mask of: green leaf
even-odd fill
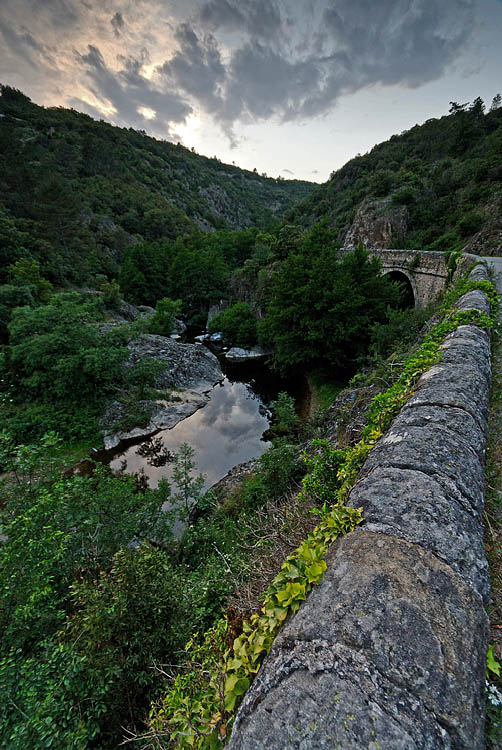
[[[494,650],[494,645],[490,644],[487,655],[486,673],[488,678],[490,672],[495,673],[499,678],[501,675],[501,664],[495,657],[493,652]]]

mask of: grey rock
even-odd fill
[[[131,352],[129,363],[133,364],[143,358],[152,358],[166,363],[169,367],[158,376],[156,383],[158,388],[179,388],[205,392],[211,389],[223,376],[217,357],[205,347],[201,347],[191,344],[183,344],[161,336],[150,334],[142,334],[128,345]]]
[[[489,624],[483,605],[490,593],[483,543],[484,457],[490,382],[490,344],[488,332],[467,324],[446,338],[442,348],[442,360],[421,377],[413,395],[369,455],[348,500],[350,505],[364,508],[364,526],[335,543],[328,552],[326,577],[281,631],[238,712],[229,745],[232,750],[279,750],[283,748],[358,750],[362,748],[395,750],[481,750],[484,746],[484,676]],[[459,300],[458,308],[489,310],[485,296],[474,290]],[[478,266],[470,278],[486,278],[486,271]]]
[[[258,361],[270,356],[270,352],[265,351],[260,347],[256,346],[251,349],[245,349],[238,347],[233,347],[225,354],[225,358],[231,362],[235,362]]]
[[[145,318],[152,317],[155,313],[156,312],[154,307],[143,305],[139,307],[139,313],[141,318]]]
[[[469,422],[467,413],[465,421],[461,417],[461,410],[457,409],[453,415],[451,410],[436,406],[436,411],[441,412],[442,419],[427,418],[423,409],[413,408],[406,409],[397,417],[388,433],[379,441],[368,457],[363,467],[362,476],[368,475],[376,468],[397,468],[413,470],[432,477],[442,484],[455,487],[462,498],[465,511],[470,513],[475,517],[482,512],[484,497],[484,479],[483,466],[479,456],[469,445],[468,438],[471,434],[479,445],[479,429]],[[463,423],[466,427],[466,435],[461,434],[460,427]]]
[[[488,566],[484,555],[482,513],[473,514],[467,503],[452,483],[413,469],[388,467],[377,467],[359,482],[352,490],[348,504],[352,507],[364,507],[364,526],[366,530],[401,538],[419,545],[428,550],[447,563],[477,591],[487,604],[490,592]]]
[[[137,319],[141,312],[134,306],[126,301],[122,300],[118,310],[118,314],[127,321],[133,321]]]
[[[393,205],[390,199],[373,200],[365,199],[358,208],[353,223],[346,233],[343,243],[344,249],[352,249],[361,243],[366,248],[390,248],[397,237],[402,237],[406,235],[408,219],[408,211],[406,207]]]
[[[420,547],[392,537],[360,530],[346,536],[332,547],[327,556],[328,570],[322,583],[282,629],[265,664],[247,694],[237,716],[228,747],[232,750],[334,749],[437,750],[481,750],[483,746],[484,676],[488,623],[478,595],[444,563]]]
[[[182,344],[169,338],[150,334],[142,334],[135,340],[129,343],[130,355],[127,366],[132,366],[143,358],[149,358],[167,363],[168,368],[157,376],[156,385],[158,389],[178,389],[176,395],[179,400],[173,402],[161,400],[157,401],[139,402],[151,411],[151,417],[147,426],[135,428],[129,431],[114,431],[113,427],[123,416],[123,411],[119,402],[111,402],[102,420],[105,431],[104,442],[106,450],[116,448],[121,442],[153,434],[160,429],[168,429],[192,414],[209,400],[208,393],[216,383],[222,379],[223,375],[217,358],[205,347],[189,344]]]
[[[139,403],[151,412],[149,423],[144,427],[137,427],[127,431],[114,431],[105,433],[104,440],[105,450],[113,450],[124,442],[151,435],[162,429],[169,429],[173,427],[180,421],[190,416],[207,403],[210,397],[207,393],[200,393],[195,391],[187,390],[176,394],[180,401],[172,402],[163,400],[155,401],[146,400]],[[107,424],[114,425],[110,419],[113,415],[115,424],[123,415],[123,409],[116,401],[113,412],[107,411],[103,421]]]

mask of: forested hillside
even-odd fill
[[[18,90],[2,85],[0,100],[0,258],[2,268],[26,255],[40,262],[44,276],[55,284],[86,283],[96,272],[116,276],[125,248],[138,241],[173,240],[179,237],[196,238],[201,234],[220,229],[244,229],[250,226],[265,227],[281,218],[286,210],[312,190],[312,183],[270,178],[193,153],[185,147],[154,139],[142,132],[112,126],[72,110],[37,106]]]
[[[305,228],[323,219],[333,228],[338,242],[356,244],[359,239],[368,245],[439,250],[463,249],[474,238],[470,246],[474,252],[488,253],[494,247],[502,248],[502,114],[500,96],[495,96],[488,113],[480,97],[471,104],[451,103],[450,114],[439,119],[432,119],[374,147],[369,153],[352,159],[289,212],[289,220]]]

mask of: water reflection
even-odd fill
[[[159,432],[155,437],[161,439],[165,451],[176,452],[182,443],[188,443],[195,451],[194,459],[200,472],[205,476],[207,488],[219,480],[235,465],[261,455],[270,445],[260,438],[269,425],[268,412],[263,401],[252,389],[248,383],[233,382],[226,378],[212,389],[209,402],[190,417],[180,422],[172,429]],[[112,460],[111,467],[117,471],[122,469],[129,473],[137,473],[143,469],[148,476],[150,487],[155,488],[162,477],[171,478],[172,464],[168,463],[162,466],[150,466],[147,457],[138,454],[138,445],[130,447]]]

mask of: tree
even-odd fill
[[[469,112],[474,116],[479,117],[484,114],[485,108],[484,102],[482,98],[478,96],[474,100],[469,108]]]
[[[265,317],[260,326],[262,343],[273,342],[275,359],[283,371],[294,366],[309,369],[317,367],[330,367],[337,371],[352,370],[359,358],[363,356],[370,341],[370,327],[374,322],[386,320],[387,305],[398,306],[399,290],[380,273],[379,259],[369,257],[367,252],[361,247],[346,255],[339,261],[335,251],[325,247],[318,251],[292,254],[285,260],[273,282],[270,300]]]
[[[40,265],[37,261],[21,258],[9,266],[9,280],[16,286],[27,286],[32,288],[35,298],[43,303],[49,300],[53,290],[52,284],[41,276],[40,271]]]
[[[468,102],[462,104],[458,104],[460,103],[454,101],[450,101],[449,104],[450,104],[449,113],[451,114],[458,115],[465,111],[468,105]]]
[[[502,97],[500,93],[499,93],[494,96],[491,104],[490,111],[494,111],[498,109],[502,106]]]
[[[47,305],[35,308],[23,307],[14,309],[9,327],[10,341],[8,361],[10,369],[18,380],[19,391],[43,401],[58,401],[81,402],[95,401],[118,387],[123,377],[122,365],[129,352],[120,339],[126,334],[122,331],[100,334],[96,324],[100,314],[95,302],[84,302],[80,295],[74,292],[54,295]]]
[[[183,442],[174,458],[173,475],[173,480],[176,486],[177,490],[172,496],[173,510],[170,515],[176,520],[187,522],[191,507],[201,499],[204,483],[204,477],[200,474],[197,476],[192,476],[196,466],[193,458],[196,451],[187,444]]]
[[[149,325],[149,329],[151,333],[163,336],[167,336],[171,335],[174,329],[175,321],[176,317],[180,314],[183,302],[179,299],[175,300],[165,297],[156,302],[156,310],[155,314],[150,320]]]
[[[238,302],[232,306],[216,314],[210,322],[208,328],[210,332],[221,332],[225,341],[233,345],[244,347],[255,345],[257,338],[257,324],[255,315],[248,304],[243,302]]]

